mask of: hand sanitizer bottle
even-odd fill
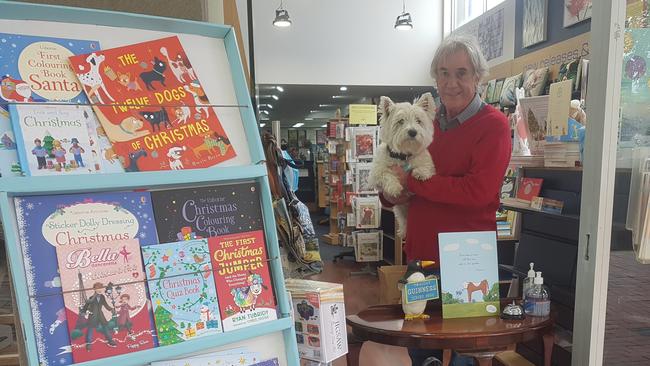
[[[523,280],[522,299],[525,301],[527,293],[534,284],[535,272],[533,268],[535,263],[531,262],[530,264],[530,268],[527,274],[527,277]]]
[[[536,272],[536,275],[534,279],[534,284],[526,294],[524,305],[524,310],[527,315],[534,316],[539,316],[541,317],[550,315],[550,296],[547,288],[543,284],[542,272]]]

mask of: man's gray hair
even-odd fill
[[[467,35],[451,35],[444,39],[436,51],[431,64],[430,74],[435,80],[437,77],[437,71],[439,63],[449,55],[461,50],[466,52],[473,67],[476,76],[478,77],[479,81],[488,75],[489,69],[485,58],[475,38]]]

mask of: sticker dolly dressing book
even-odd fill
[[[94,106],[96,114],[126,171],[176,170],[209,167],[235,157],[235,152],[219,121],[178,38],[175,36],[71,57],[70,61],[89,99],[98,105]]]
[[[21,197],[15,198],[16,214],[34,325],[34,330],[40,366],[68,365],[72,363],[71,349],[56,253],[56,246],[75,245],[87,243],[96,245],[104,241],[138,238],[144,243],[158,243],[149,192],[125,192],[92,194]]]

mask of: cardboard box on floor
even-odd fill
[[[380,291],[379,300],[380,304],[396,304],[400,303],[401,297],[401,293],[398,289],[397,285],[400,278],[405,274],[407,267],[406,265],[395,265],[391,266],[380,266],[378,272]]]

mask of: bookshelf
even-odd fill
[[[293,366],[299,365],[294,325],[284,285],[272,201],[262,147],[233,29],[227,26],[133,14],[24,3],[0,0],[0,32],[58,37],[75,36],[99,40],[103,49],[173,35],[178,35],[202,80],[206,94],[219,104],[213,106],[239,156],[216,168],[204,169],[75,176],[37,177],[0,177],[0,210],[12,283],[13,293],[24,294],[16,298],[14,313],[22,327],[23,334],[17,329],[19,340],[17,347],[0,351],[0,365],[10,365],[19,358],[22,365],[39,365],[39,361],[28,287],[19,239],[14,202],[14,197],[60,194],[186,188],[244,181],[254,181],[259,185],[269,265],[277,306],[278,319],[233,331],[196,338],[172,345],[75,364],[86,366],[139,366],[155,361],[177,358],[266,335],[277,335],[277,356],[282,364]],[[0,316],[0,322],[11,322],[11,315]]]

